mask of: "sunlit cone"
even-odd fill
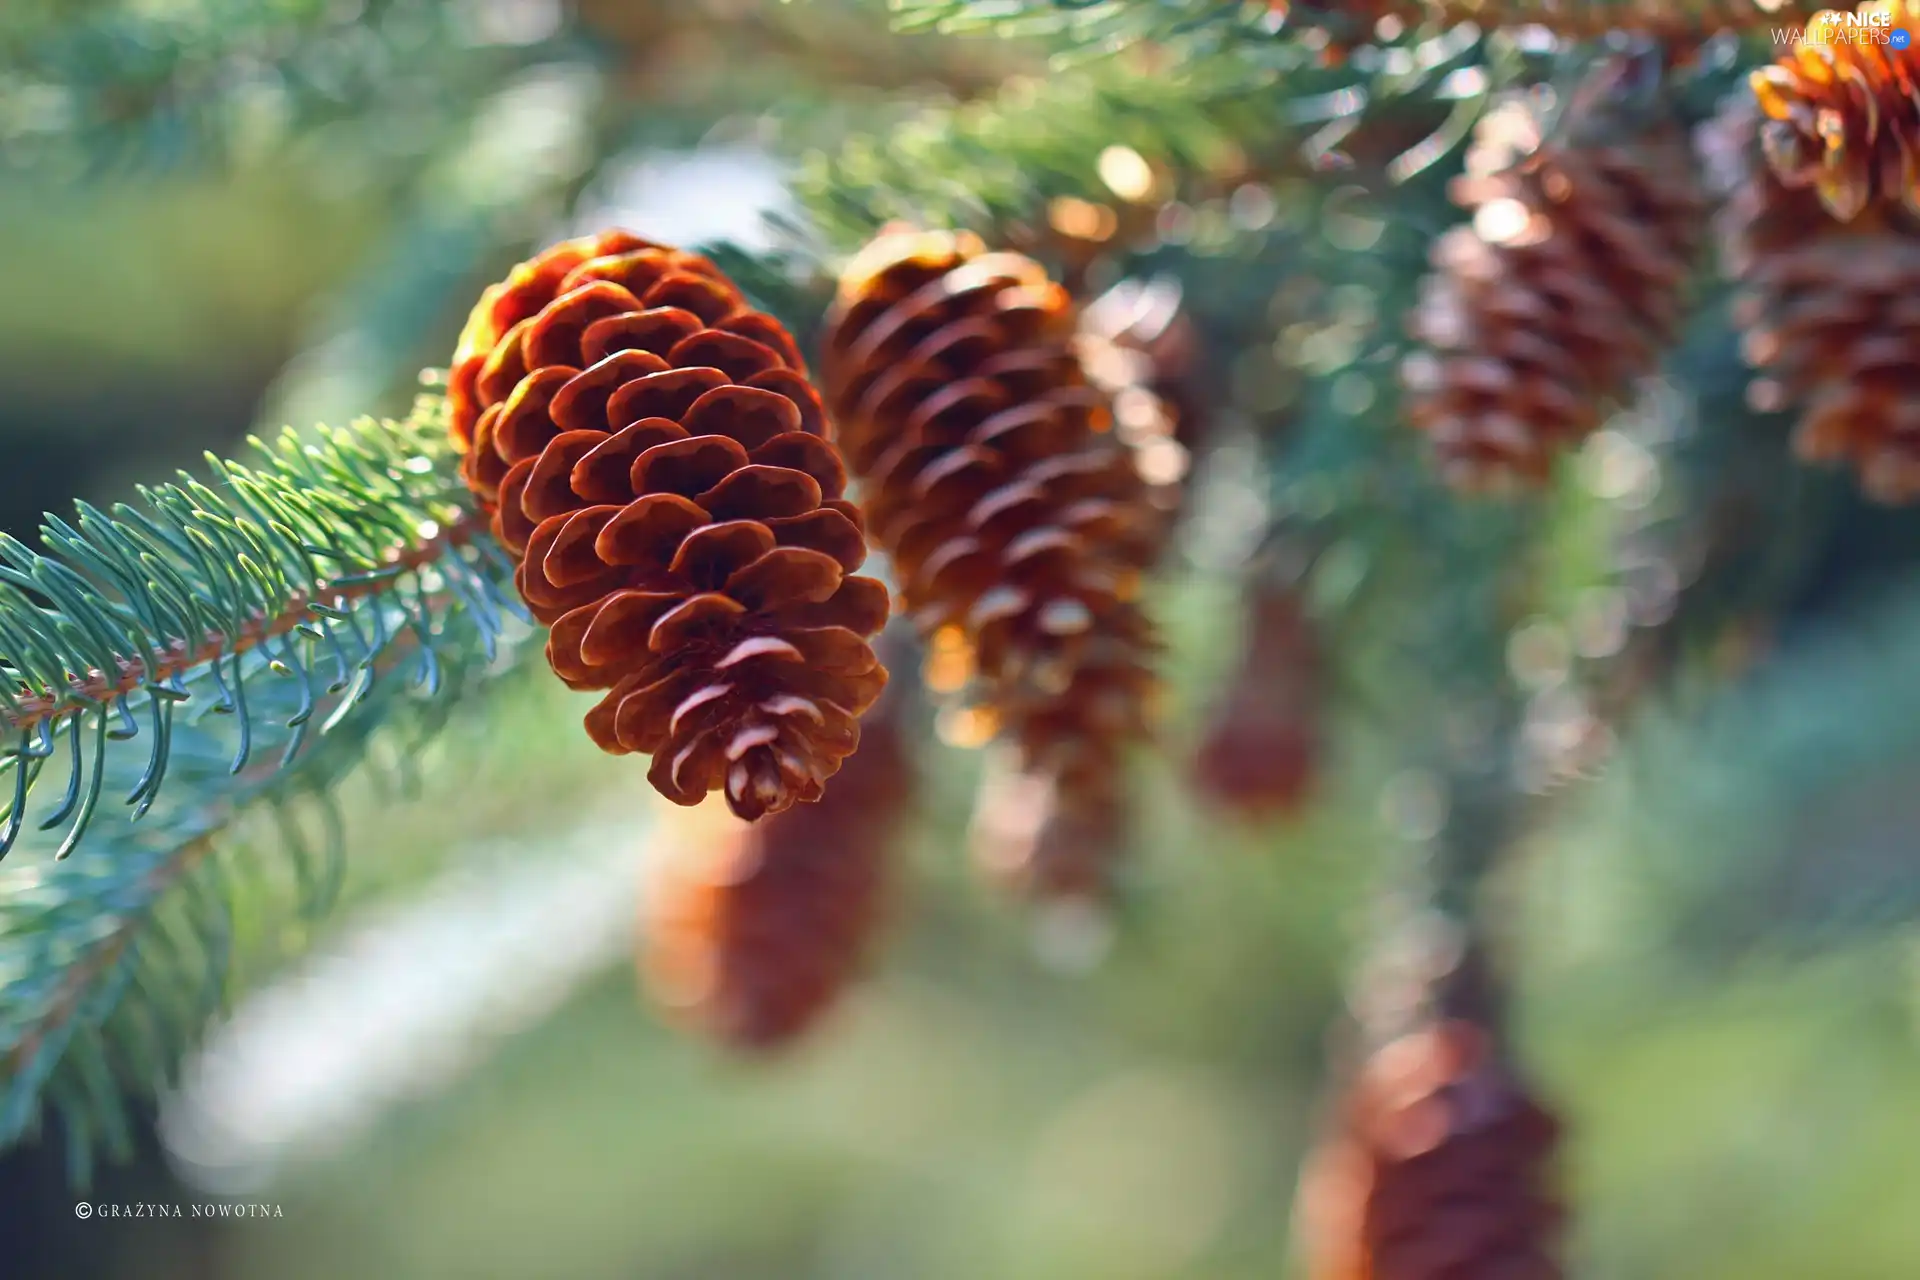
[[[506,549],[520,561],[515,583],[536,618],[551,628],[546,656],[571,688],[611,691],[585,719],[589,734],[605,751],[651,753],[650,781],[671,800],[688,806],[721,789],[735,814],[750,820],[817,797],[859,738],[858,721],[887,680],[869,642],[888,616],[887,589],[876,579],[853,575],[867,555],[860,512],[843,497],[846,473],[796,346],[778,322],[753,309],[710,261],[617,231],[554,245],[487,290],[468,322],[454,359],[449,390],[452,436],[465,453],[463,473]]]
[[[888,695],[866,719],[861,745],[818,803],[795,806],[753,824],[694,810],[652,875],[642,905],[640,964],[645,982],[657,1001],[718,1042],[741,1051],[769,1051],[786,1045],[816,1025],[860,973],[882,920],[894,848],[913,803],[914,772],[903,698]]]
[[[864,483],[863,499],[875,541],[891,555],[908,615],[928,636],[960,637],[986,714],[1026,755],[1026,766],[1074,786],[1112,771],[1122,742],[1143,732],[1153,634],[1135,600],[1141,576],[1157,557],[1164,529],[1132,450],[1115,436],[1108,395],[1089,382],[1076,349],[1077,318],[1067,296],[1030,258],[991,252],[968,234],[894,232],[883,235],[847,268],[827,329],[827,380],[849,464]]]
[[[1903,205],[1907,211],[1920,214],[1920,46],[1878,42],[1896,30],[1920,33],[1920,5],[1907,0],[1873,0],[1851,15],[1835,10],[1822,11],[1808,23],[1804,39],[1771,65],[1752,72],[1750,85],[1766,119],[1760,137],[1773,175],[1789,188],[1813,190],[1829,215],[1850,222],[1877,200]]]
[[[1561,1207],[1551,1189],[1551,1167],[1558,1140],[1558,1123],[1527,1093],[1485,1029],[1463,1019],[1441,1019],[1394,1041],[1370,1056],[1350,1088],[1335,1134],[1312,1156],[1302,1174],[1298,1223],[1314,1280],[1560,1280]]]
[[[1208,723],[1195,760],[1195,787],[1220,807],[1256,818],[1296,811],[1308,796],[1319,762],[1323,668],[1315,628],[1295,587],[1259,582],[1250,584],[1246,635],[1240,661]]]
[[[1512,102],[1485,116],[1454,194],[1475,218],[1441,236],[1409,331],[1426,346],[1404,364],[1409,421],[1429,434],[1447,478],[1468,488],[1546,479],[1558,454],[1596,429],[1655,367],[1683,317],[1684,291],[1706,230],[1707,210],[1686,133],[1663,105],[1655,69],[1645,61],[1617,58],[1602,67],[1564,114],[1570,134],[1544,138],[1533,107]]]
[[[1734,103],[1716,124],[1716,138],[1738,181],[1725,206],[1722,225],[1728,270],[1743,287],[1733,310],[1745,357],[1757,372],[1748,394],[1755,409],[1796,411],[1794,448],[1803,461],[1843,462],[1856,467],[1865,493],[1879,502],[1908,503],[1920,498],[1920,370],[1912,356],[1920,339],[1920,227],[1899,203],[1878,202],[1843,223],[1823,215],[1818,193],[1812,187],[1790,188],[1779,181],[1758,155],[1752,108]]]

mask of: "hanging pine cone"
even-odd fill
[[[891,692],[867,716],[859,748],[818,803],[795,806],[751,825],[697,810],[683,837],[658,866],[643,904],[640,963],[644,980],[658,1001],[728,1048],[764,1052],[786,1045],[817,1024],[858,974],[881,922],[892,853],[914,798],[908,699]]]
[[[1711,136],[1724,171],[1737,183],[1724,208],[1722,230],[1727,270],[1743,286],[1733,308],[1744,355],[1759,375],[1749,386],[1749,400],[1757,411],[1799,410],[1793,448],[1808,463],[1847,462],[1857,468],[1865,494],[1882,503],[1908,503],[1920,498],[1920,374],[1911,355],[1920,341],[1920,227],[1900,202],[1874,201],[1845,223],[1826,216],[1819,191],[1813,186],[1790,187],[1778,180],[1761,157],[1754,109],[1736,102],[1716,122]]]
[[[1547,1190],[1547,1171],[1558,1140],[1557,1122],[1530,1097],[1495,1051],[1490,1035],[1470,1022],[1449,1019],[1408,1035],[1377,1052],[1365,1065],[1348,1098],[1341,1135],[1318,1153],[1302,1176],[1301,1227],[1313,1257],[1312,1280],[1556,1280],[1564,1274],[1557,1253],[1562,1210]]]
[[[1454,198],[1477,211],[1473,223],[1444,233],[1433,248],[1434,275],[1427,280],[1409,331],[1427,347],[1404,364],[1409,420],[1430,434],[1447,478],[1469,487],[1548,477],[1555,455],[1595,430],[1640,377],[1652,373],[1682,318],[1682,293],[1704,231],[1706,201],[1696,183],[1688,139],[1646,79],[1660,74],[1648,62],[1619,58],[1606,65],[1564,113],[1574,133],[1545,139],[1531,107],[1510,103],[1484,117]]]
[[[1563,1210],[1550,1185],[1560,1126],[1520,1081],[1503,1048],[1501,995],[1484,951],[1472,942],[1449,955],[1416,934],[1373,975],[1361,1012],[1368,1025],[1404,1027],[1365,1058],[1335,1117],[1335,1129],[1302,1171],[1298,1221],[1314,1280],[1559,1280]]]
[[[589,735],[606,751],[652,753],[651,783],[670,800],[687,806],[720,789],[736,814],[750,820],[816,798],[858,740],[858,720],[887,680],[867,640],[885,623],[889,601],[880,581],[853,575],[867,554],[858,510],[842,497],[847,476],[795,343],[777,321],[751,308],[712,262],[617,231],[554,245],[487,290],[465,328],[453,363],[449,393],[452,437],[465,454],[463,474],[518,567],[515,583],[536,619],[550,626],[547,658],[569,687],[611,691],[585,719]]]
[[[1920,164],[1914,149],[1920,146],[1920,47],[1876,43],[1873,37],[1920,30],[1920,5],[1908,0],[1878,0],[1859,6],[1858,17],[1873,25],[1860,26],[1838,11],[1822,11],[1807,24],[1803,40],[1773,65],[1753,71],[1750,84],[1767,120],[1760,135],[1773,176],[1789,188],[1814,190],[1828,214],[1842,222],[1851,221],[1877,199],[1901,205],[1910,213],[1920,214]]]
[[[1249,584],[1246,634],[1240,663],[1208,725],[1195,761],[1196,789],[1223,808],[1254,817],[1297,811],[1309,792],[1318,764],[1322,667],[1316,631],[1295,585],[1258,581]]]
[[[968,838],[975,861],[990,878],[1022,896],[1053,902],[1101,902],[1112,895],[1114,874],[1125,846],[1126,804],[1117,785],[1067,787],[1043,773],[1024,772],[1005,758],[995,758],[982,776]]]
[[[865,505],[874,538],[892,557],[906,611],[923,632],[962,638],[987,711],[1026,754],[1027,765],[1070,786],[1108,784],[1124,741],[1143,732],[1154,637],[1133,596],[1159,549],[1161,527],[1132,453],[1115,438],[1105,395],[1088,383],[1074,347],[1077,320],[1067,298],[1035,262],[1015,254],[990,253],[971,235],[903,232],[884,235],[847,269],[827,332],[827,380],[850,466],[865,481]]]

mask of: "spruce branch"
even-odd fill
[[[426,398],[410,419],[325,432],[311,445],[290,432],[272,447],[256,441],[265,463],[256,469],[210,458],[217,489],[183,473],[180,483],[143,490],[141,506],[118,505],[111,516],[83,503],[74,523],[50,516],[42,530],[46,553],[0,538],[0,718],[14,743],[0,761],[0,779],[11,773],[11,794],[0,814],[0,854],[20,839],[38,782],[66,736],[65,794],[38,826],[68,826],[55,858],[72,854],[95,816],[116,744],[147,735],[147,765],[124,796],[136,820],[152,807],[167,775],[177,716],[231,716],[238,732],[229,772],[238,776],[252,757],[260,680],[285,678],[299,693],[284,722],[291,732],[278,768],[289,767],[304,746],[320,696],[348,692],[348,702],[319,723],[326,733],[371,686],[375,662],[398,633],[413,634],[421,682],[438,685],[441,648],[473,640],[491,653],[504,610],[518,609],[500,590],[506,563],[484,539],[451,463],[439,402]]]
[[[193,668],[253,650],[307,622],[311,613],[339,612],[353,602],[385,588],[392,577],[418,570],[468,542],[487,526],[478,512],[467,512],[442,531],[412,547],[391,549],[377,571],[320,583],[312,592],[297,589],[278,612],[270,616],[255,609],[231,635],[210,628],[196,647],[184,639],[173,639],[146,658],[118,656],[114,678],[97,669],[69,680],[65,691],[47,691],[18,698],[0,716],[10,730],[28,730],[44,722],[84,714],[85,706],[111,702],[150,684],[165,684]]]
[[[903,31],[934,30],[953,34],[989,31],[1004,35],[1051,37],[1070,47],[1095,53],[1112,52],[1146,41],[1162,42],[1197,35],[1270,36],[1278,24],[1266,4],[1235,0],[889,0]]]
[[[0,13],[0,170],[17,161],[39,176],[95,177],[112,168],[158,169],[198,162],[244,161],[274,154],[274,142],[321,126],[343,124],[378,134],[394,164],[385,174],[403,180],[514,70],[552,54],[553,41],[519,44],[490,37],[475,8],[423,0],[369,0],[349,7],[296,0],[188,0],[159,7],[116,0],[86,4],[9,2]],[[6,111],[8,91],[60,102],[58,112]]]
[[[240,727],[228,716],[178,730],[169,796],[146,821],[116,812],[97,820],[82,852],[66,861],[19,862],[0,880],[0,1082],[0,1146],[32,1133],[45,1101],[58,1109],[67,1129],[74,1175],[84,1181],[95,1145],[123,1152],[124,1100],[170,1080],[210,1017],[224,1006],[235,932],[243,920],[257,930],[261,914],[285,908],[275,868],[291,869],[293,898],[304,916],[322,912],[338,890],[345,854],[343,824],[332,806],[332,788],[362,766],[377,739],[400,735],[402,755],[414,756],[459,704],[458,696],[495,668],[485,645],[439,633],[441,688],[432,692],[391,676],[427,652],[427,641],[403,625],[402,605],[374,596],[363,607],[384,607],[391,640],[372,659],[369,681],[323,695],[314,711],[336,725],[289,767],[263,751],[237,776],[228,764]],[[266,746],[284,746],[300,729],[287,723],[304,693],[256,657],[248,674]],[[317,868],[294,811],[306,803],[319,804],[327,839],[327,871]],[[458,598],[443,578],[427,607],[445,617]],[[204,667],[186,683],[211,684]],[[509,641],[516,646],[532,633],[524,628]]]
[[[1377,204],[1404,204],[1399,193],[1435,187],[1488,102],[1503,90],[1536,84],[1553,73],[1553,59],[1462,30],[1426,42],[1417,57],[1391,67],[1326,66],[1299,42],[1278,43],[1267,57],[1249,58],[1240,50],[1192,53],[1152,44],[1048,78],[1015,77],[993,98],[931,108],[878,134],[854,134],[834,150],[809,154],[792,184],[817,234],[838,250],[857,245],[889,221],[969,229],[1047,260],[1098,253],[1121,258],[1173,247],[1182,273],[1206,270],[1209,256],[1231,261],[1220,277],[1233,302],[1210,310],[1246,314],[1252,292],[1275,284],[1270,270],[1240,271],[1255,245],[1282,248],[1268,259],[1293,262],[1293,277],[1315,274],[1328,247],[1319,233],[1338,213],[1331,202],[1361,191]],[[1242,230],[1230,210],[1233,196],[1274,201],[1273,219]],[[1423,199],[1411,230],[1425,231]],[[1214,290],[1195,289],[1203,308]]]
[[[855,136],[836,152],[810,155],[793,187],[823,233],[838,245],[856,244],[889,220],[904,219],[920,225],[1000,230],[1044,220],[1046,202],[1057,197],[1158,204],[1176,193],[1159,185],[1172,176],[1222,190],[1249,179],[1295,133],[1295,122],[1273,105],[1297,86],[1282,84],[1282,72],[1231,58],[1186,63],[1149,54],[1095,64],[1070,77],[1016,78],[990,99],[929,109],[880,138]],[[1112,171],[1102,174],[1102,159],[1123,147],[1148,166],[1147,181],[1114,189]],[[1303,85],[1319,74],[1302,69]]]

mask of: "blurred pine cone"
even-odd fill
[[[1455,1018],[1439,1020],[1387,1045],[1365,1062],[1340,1114],[1340,1131],[1313,1156],[1302,1175],[1299,1217],[1313,1280],[1556,1280],[1564,1274],[1558,1258],[1562,1208],[1548,1191],[1548,1168],[1558,1141],[1558,1124],[1523,1088],[1481,1026]]]
[[[1526,103],[1510,103],[1484,117],[1454,198],[1475,211],[1474,221],[1440,236],[1410,333],[1428,346],[1404,363],[1409,420],[1430,434],[1448,479],[1468,487],[1547,479],[1556,453],[1587,436],[1656,364],[1682,318],[1682,293],[1705,230],[1706,210],[1685,132],[1664,107],[1645,62],[1621,58],[1606,64],[1565,112],[1575,134],[1543,139],[1538,115]]]
[[[861,742],[823,798],[750,824],[698,810],[657,867],[642,905],[640,970],[655,999],[728,1048],[761,1052],[783,1047],[816,1025],[860,972],[882,919],[893,851],[915,797],[908,699],[889,692],[866,718]]]
[[[828,325],[827,381],[849,463],[865,484],[864,500],[874,538],[891,555],[908,615],[944,652],[956,637],[964,644],[985,711],[1026,754],[1026,765],[1068,786],[1109,785],[1124,743],[1144,733],[1154,636],[1135,599],[1142,576],[1158,554],[1162,527],[1132,452],[1116,439],[1106,395],[1089,383],[1075,349],[1076,317],[1065,293],[1030,258],[987,251],[969,234],[896,232],[883,235],[848,267]]]
[[[867,555],[859,511],[842,497],[847,475],[796,346],[778,322],[751,308],[712,262],[617,231],[556,244],[486,291],[467,324],[454,359],[449,392],[452,436],[466,454],[462,471],[504,547],[520,561],[515,583],[536,619],[550,626],[547,660],[571,688],[611,691],[585,719],[588,732],[605,751],[652,753],[651,782],[667,798],[687,806],[720,789],[736,814],[750,820],[817,797],[859,738],[858,721],[887,680],[867,640],[884,624],[890,602],[880,581],[851,575]]]
[[[1727,270],[1743,286],[1733,305],[1744,356],[1759,374],[1749,386],[1749,402],[1760,412],[1797,408],[1794,449],[1805,462],[1851,462],[1867,495],[1883,503],[1909,503],[1920,497],[1920,373],[1911,356],[1920,340],[1920,228],[1899,202],[1875,201],[1843,223],[1825,215],[1823,197],[1813,186],[1794,188],[1781,182],[1760,155],[1759,123],[1751,106],[1735,103],[1714,123],[1723,158],[1745,163],[1721,216]]]
[[[989,877],[1022,896],[1052,902],[1102,902],[1113,895],[1113,876],[1125,847],[1126,806],[1120,788],[1112,782],[1098,786],[1063,786],[1045,774],[1022,771],[1004,758],[995,758],[983,774],[968,835],[974,860]]]
[[[1320,747],[1320,707],[1323,671],[1315,627],[1295,586],[1256,581],[1249,585],[1246,634],[1239,664],[1209,722],[1195,761],[1195,787],[1220,807],[1255,817],[1296,811],[1306,799],[1317,769]]]
[[[1814,190],[1827,213],[1842,222],[1851,221],[1877,199],[1903,205],[1909,212],[1920,213],[1920,171],[1914,150],[1920,146],[1920,47],[1874,43],[1871,36],[1920,30],[1920,5],[1908,0],[1876,0],[1860,5],[1857,16],[1880,26],[1851,25],[1850,16],[1834,10],[1820,12],[1807,25],[1803,40],[1771,65],[1754,71],[1750,79],[1755,98],[1767,118],[1760,136],[1773,175],[1788,188]]]

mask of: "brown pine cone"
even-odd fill
[[[1815,189],[1787,187],[1773,175],[1754,144],[1754,112],[1735,103],[1716,125],[1731,147],[1746,139],[1744,180],[1728,199],[1722,222],[1728,272],[1743,286],[1734,306],[1734,320],[1742,332],[1742,352],[1759,374],[1749,388],[1749,400],[1758,411],[1798,409],[1793,448],[1805,462],[1848,462],[1857,468],[1864,492],[1875,501],[1898,505],[1920,499],[1920,372],[1911,361],[1920,333],[1920,227],[1902,205],[1881,200],[1843,223],[1825,216]]]
[[[1112,895],[1114,874],[1126,844],[1126,804],[1112,774],[1097,785],[1066,786],[1047,774],[1019,769],[997,758],[983,775],[968,836],[975,861],[990,878],[1022,896],[1049,902],[1103,902]]]
[[[991,715],[1028,753],[1029,766],[1077,779],[1109,770],[1119,746],[1109,726],[1140,724],[1153,635],[1133,598],[1160,545],[1160,524],[1131,452],[1115,439],[1106,396],[1088,382],[1074,347],[1076,317],[1065,293],[1030,258],[987,251],[969,234],[898,232],[884,235],[848,267],[827,330],[827,382],[849,464],[862,481],[872,536],[892,557],[906,611],[923,633],[962,637]],[[1116,715],[1112,704],[1130,697],[1135,705]]]
[[[881,923],[895,842],[911,807],[915,784],[903,699],[889,694],[865,720],[862,742],[819,803],[796,806],[751,825],[698,811],[683,838],[659,863],[642,906],[640,963],[644,980],[658,1001],[728,1048],[764,1052],[784,1046],[815,1026],[858,975]]]
[[[1301,1177],[1300,1222],[1313,1280],[1557,1280],[1564,1275],[1558,1252],[1563,1210],[1549,1189],[1549,1167],[1558,1143],[1558,1124],[1521,1086],[1484,1029],[1466,1020],[1440,1020],[1387,1045],[1367,1061],[1342,1110],[1340,1133],[1314,1156]]]
[[[1220,807],[1254,817],[1297,811],[1309,792],[1318,765],[1322,668],[1315,628],[1296,589],[1261,583],[1250,586],[1246,636],[1240,663],[1208,725],[1195,761],[1196,788]]]
[[[451,434],[466,454],[462,470],[503,546],[520,561],[515,583],[536,619],[551,627],[546,656],[569,687],[611,691],[585,719],[588,732],[605,751],[652,753],[651,783],[671,801],[691,806],[715,789],[748,821],[815,798],[859,739],[858,721],[887,680],[868,641],[885,622],[890,601],[879,580],[852,575],[867,555],[859,511],[843,497],[846,473],[796,346],[777,321],[751,308],[711,262],[618,231],[554,245],[486,291],[463,332],[450,379]]]
[[[1903,205],[1908,212],[1920,214],[1920,172],[1913,149],[1920,146],[1920,46],[1896,47],[1875,41],[1897,30],[1920,31],[1920,5],[1910,0],[1881,0],[1860,5],[1857,17],[1870,25],[1857,25],[1841,11],[1822,11],[1807,24],[1802,42],[1769,66],[1754,71],[1749,78],[1756,100],[1767,118],[1760,135],[1773,176],[1789,188],[1814,190],[1827,213],[1842,222],[1851,221],[1877,199]]]
[[[1447,478],[1469,488],[1548,478],[1555,455],[1595,430],[1642,376],[1652,373],[1682,318],[1683,290],[1705,231],[1706,209],[1685,131],[1654,103],[1642,122],[1623,122],[1634,63],[1609,63],[1566,113],[1575,126],[1609,139],[1589,142],[1585,133],[1544,140],[1531,108],[1514,102],[1484,117],[1454,198],[1477,211],[1472,224],[1447,231],[1434,245],[1433,266],[1409,332],[1428,347],[1404,363],[1409,420],[1430,434]]]

